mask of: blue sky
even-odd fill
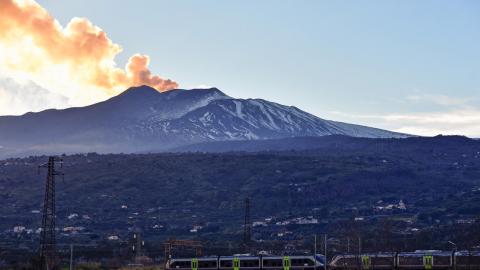
[[[262,98],[284,104],[293,105],[323,118],[363,124],[400,131],[429,135],[440,134],[464,134],[480,138],[480,1],[268,1],[157,1],[136,1],[90,0],[74,1],[38,0],[63,26],[73,17],[85,17],[105,31],[112,40],[122,46],[123,52],[116,58],[118,66],[124,66],[129,56],[135,53],[150,55],[152,71],[177,81],[181,88],[191,88],[202,85],[215,86],[232,96],[242,98]]]

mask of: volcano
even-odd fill
[[[72,108],[61,110],[48,110],[36,113],[28,113],[21,116],[0,116],[0,156],[22,156],[36,154],[51,154],[88,152],[113,153],[162,152],[188,145],[206,142],[227,141],[262,140],[300,137],[314,137],[330,135],[344,135],[354,137],[379,138],[403,138],[409,135],[374,128],[322,119],[292,106],[287,106],[260,99],[240,99],[232,98],[216,88],[187,90],[177,89],[161,93],[147,86],[131,87],[121,94],[103,102],[84,107]]]

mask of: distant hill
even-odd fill
[[[399,248],[411,250],[420,249],[444,248],[445,239],[467,246],[462,239],[478,239],[476,231],[469,230],[470,222],[480,216],[480,141],[457,136],[441,136],[430,138],[382,139],[355,138],[344,136],[327,136],[320,138],[298,138],[263,141],[261,146],[251,146],[261,141],[218,143],[212,145],[242,145],[242,147],[228,147],[221,150],[250,150],[254,148],[271,151],[267,152],[124,154],[107,155],[85,154],[65,156],[62,170],[65,174],[65,181],[58,179],[56,194],[58,225],[60,229],[70,226],[86,228],[79,234],[59,234],[59,243],[87,243],[103,240],[115,232],[126,242],[133,226],[140,227],[149,243],[169,238],[186,239],[199,238],[210,241],[234,241],[242,238],[245,196],[251,199],[252,221],[271,220],[267,226],[257,226],[253,228],[254,239],[276,240],[303,239],[325,232],[346,242],[346,235],[355,230],[361,231],[365,246],[373,250],[379,249],[376,233],[382,232],[384,217],[391,220]],[[12,231],[15,226],[24,226],[35,231],[40,225],[44,192],[45,170],[38,174],[38,166],[47,160],[46,156],[0,160],[0,196],[3,205],[0,209],[0,239],[19,239]],[[310,216],[318,220],[318,224],[302,225],[298,224],[276,225],[282,222]],[[37,246],[37,234],[25,234],[20,241]],[[286,145],[295,145],[296,150],[279,151]],[[196,234],[189,231],[196,225],[203,227]],[[440,234],[430,240],[420,236],[432,237],[430,229]],[[400,200],[406,205],[406,209],[397,209]],[[288,230],[292,235],[279,236]],[[356,217],[364,219],[355,222]],[[411,244],[405,248],[405,241]],[[308,150],[297,150],[302,147]]]
[[[150,87],[144,86],[131,88],[121,94],[106,101],[89,106],[62,110],[48,110],[37,113],[30,113],[20,116],[0,116],[0,157],[50,153],[73,153],[86,152],[115,153],[125,152],[129,153],[147,151],[163,151],[196,143],[241,140],[259,140],[295,137],[334,135],[335,134],[357,137],[380,138],[403,138],[407,135],[374,128],[326,120],[317,117],[294,107],[286,106],[260,99],[236,99],[228,96],[216,88],[187,90],[174,90],[161,93]]]
[[[356,152],[364,153],[381,152],[392,150],[405,153],[411,151],[413,156],[417,151],[452,150],[458,151],[461,149],[480,146],[480,141],[462,136],[449,136],[421,137],[397,138],[369,138],[353,137],[342,135],[329,135],[318,137],[299,137],[264,140],[238,141],[229,141],[207,142],[189,145],[171,149],[172,152],[208,152],[212,153],[231,152],[269,152],[292,151],[327,151],[332,154],[336,152],[343,152],[347,153]]]

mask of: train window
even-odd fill
[[[259,267],[259,260],[255,259],[251,259],[247,260],[244,259],[240,260],[240,267]]]
[[[314,264],[312,259],[304,258],[300,259],[296,259],[292,258],[291,261],[291,265],[294,266],[313,266]]]
[[[231,268],[233,267],[233,263],[232,260],[220,260],[220,267],[223,268]]]
[[[171,263],[170,268],[185,268],[184,266],[184,262],[180,261],[175,261]],[[190,268],[189,266],[188,268]]]
[[[394,263],[394,257],[386,256],[384,257],[371,257],[371,265],[384,266],[393,265]]]
[[[198,268],[217,268],[217,261],[215,260],[207,260],[203,261],[198,261]]]
[[[479,255],[475,254],[476,255],[461,255],[456,257],[456,262],[458,266],[480,266],[480,253]]]
[[[399,265],[410,266],[423,266],[423,258],[420,256],[409,256],[399,255],[398,262],[399,260]]]
[[[438,266],[450,266],[451,262],[451,257],[449,256],[434,256],[435,265]]]
[[[283,260],[281,259],[263,259],[263,266],[266,267],[283,267]]]
[[[189,261],[175,261],[171,264],[171,268],[184,269],[191,269],[191,262]]]

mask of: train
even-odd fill
[[[345,270],[374,269],[423,270],[421,269],[444,270],[464,270],[471,269],[480,270],[480,251],[451,251],[429,250],[420,250],[413,252],[387,252],[356,255],[352,254],[334,256],[329,264],[329,268],[335,270],[345,269]]]
[[[174,258],[167,260],[165,268],[169,270],[253,270],[309,270],[324,269],[326,261],[323,255],[318,254],[315,256],[311,255],[295,256],[275,256],[271,255],[253,256],[248,255],[228,256],[216,256],[196,258]]]
[[[315,255],[285,256],[264,255],[256,256],[248,255],[226,256],[216,256],[196,258],[172,258],[166,261],[166,270],[321,270],[325,269],[336,270],[372,270],[376,269],[403,270],[480,270],[480,251],[451,251],[429,250],[420,250],[412,252],[387,252],[356,254],[347,254],[335,255],[328,263],[324,255],[319,254]]]

